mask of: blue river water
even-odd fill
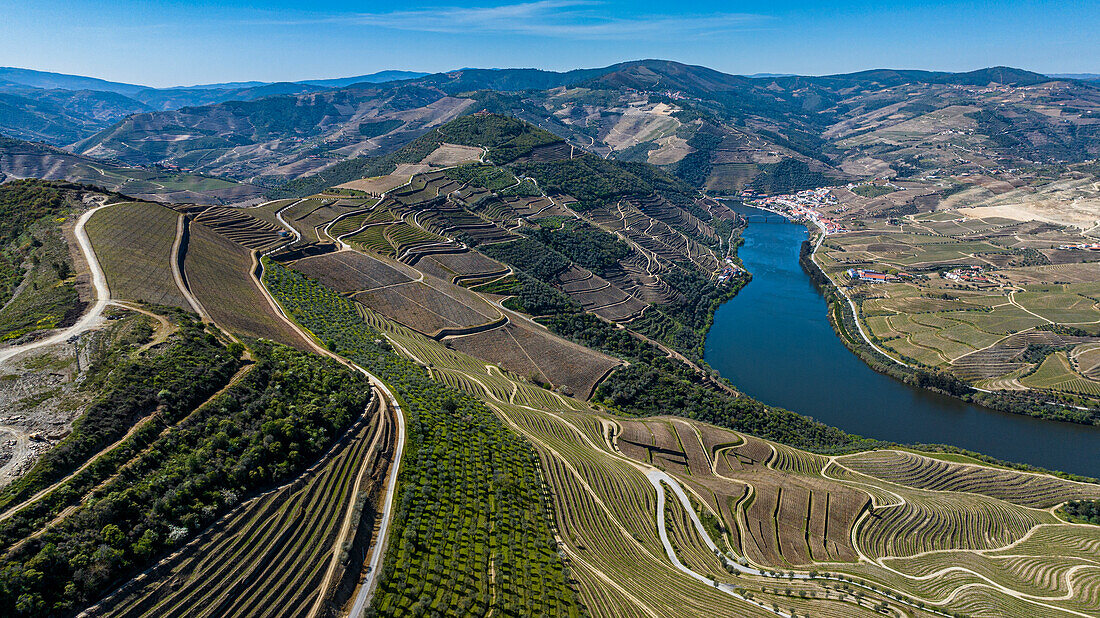
[[[737,252],[754,279],[718,310],[705,345],[705,360],[742,391],[763,402],[792,410],[855,434],[902,443],[931,443],[948,444],[1007,460],[1100,478],[1100,427],[1050,421],[995,411],[911,386],[871,369],[841,343],[828,322],[826,303],[798,262],[801,243],[808,237],[804,226],[780,221],[773,215],[766,223],[750,222],[743,235],[745,243]],[[757,210],[739,204],[733,208],[744,214],[762,214]]]

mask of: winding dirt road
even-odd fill
[[[56,332],[52,335],[27,344],[16,346],[0,351],[0,363],[32,350],[53,345],[65,341],[99,325],[101,314],[108,304],[110,296],[105,276],[93,250],[84,226],[94,213],[110,205],[104,204],[85,211],[78,220],[74,228],[74,233],[80,249],[88,264],[96,297],[88,310],[71,326]]]

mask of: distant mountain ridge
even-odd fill
[[[928,119],[957,135],[960,129],[1005,156],[1032,162],[1078,161],[1097,156],[1100,141],[1091,102],[1100,98],[1096,83],[1048,76],[1003,65],[959,73],[904,69],[879,69],[824,76],[770,75],[743,76],[666,60],[650,59],[559,72],[536,69],[462,69],[426,75],[398,70],[338,79],[275,83],[231,82],[200,87],[141,90],[128,96],[98,91],[75,91],[0,84],[0,132],[24,139],[45,141],[90,157],[136,166],[159,165],[267,186],[314,174],[354,157],[384,155],[456,116],[483,110],[521,118],[600,156],[658,165],[692,184],[723,194],[751,187],[769,191],[830,179],[839,181],[866,173],[913,174],[921,170],[921,155],[943,155],[944,150],[867,148],[849,138],[951,108],[947,114]],[[1041,112],[1039,96],[1054,97],[1069,116],[1057,118]],[[0,73],[1,80],[29,79],[18,74]],[[1032,85],[1060,82],[1041,91]],[[57,84],[57,75],[39,83]]]
[[[150,87],[146,86],[109,81],[97,78],[11,67],[0,67],[0,79],[11,83],[45,89],[86,90],[93,90],[111,92],[126,95],[131,95]]]
[[[302,84],[330,88],[347,86],[357,83],[375,83],[423,77],[429,73],[403,70],[385,70],[373,73],[347,77],[326,79],[312,79],[274,82],[270,81],[244,81],[189,85],[183,85],[159,88],[144,85],[115,82],[91,77],[12,67],[0,67],[0,86],[13,84],[45,89],[86,90],[104,91],[127,95],[134,95],[144,91],[155,90],[240,90],[280,84]]]
[[[1094,73],[1078,73],[1074,74],[1049,74],[1050,77],[1064,79],[1072,79],[1086,81],[1095,81],[1100,80],[1100,74]]]
[[[247,81],[163,88],[109,81],[96,78],[10,67],[0,67],[0,132],[17,138],[44,141],[57,146],[65,146],[87,138],[130,114],[215,104],[227,101],[250,101],[267,97],[298,95],[357,84],[365,84],[410,79],[425,76],[422,72],[388,70],[370,74],[342,78],[283,82]]]

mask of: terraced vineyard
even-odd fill
[[[985,466],[956,464],[890,450],[829,458],[679,418],[630,421],[609,416],[587,404],[540,389],[512,373],[481,362],[366,310],[359,313],[402,354],[422,365],[434,379],[474,395],[535,446],[552,496],[560,546],[588,613],[598,616],[705,616],[721,610],[743,615],[772,612],[772,602],[783,611],[831,616],[871,615],[878,602],[910,615],[929,615],[919,607],[949,612],[969,611],[978,616],[1021,610],[1057,615],[1078,610],[1091,594],[1063,600],[1069,580],[1087,590],[1091,577],[1086,556],[1096,542],[1084,528],[1061,524],[1048,512],[1006,502],[1001,497],[1042,505],[1083,491],[1088,496],[1093,486]],[[663,468],[689,492],[693,509],[722,550],[765,573],[794,566],[802,580],[753,572],[733,576],[707,547],[704,537],[674,496],[666,498],[666,523],[671,550],[682,563],[719,587],[689,579],[669,562],[657,530],[654,488],[644,471]],[[929,581],[914,561],[937,553],[974,560]],[[886,481],[848,469],[883,460],[885,471],[896,458],[898,471]],[[1032,559],[1012,557],[1034,537],[1044,538]],[[1041,491],[1026,497],[1012,492],[1039,478]],[[908,484],[935,487],[935,492],[894,484],[911,477]],[[991,586],[970,571],[984,574],[1003,588]],[[1004,568],[979,568],[982,560]],[[332,294],[325,303],[347,302]],[[968,594],[947,594],[963,585]]]
[[[504,273],[503,266],[479,254],[470,253],[433,255],[417,260],[415,267],[350,251],[341,251],[299,260],[291,263],[294,268],[351,297],[359,304],[435,339],[446,340],[448,345],[488,361],[496,362],[512,371],[542,383],[548,383],[567,392],[587,397],[606,374],[621,363],[612,358],[550,334],[540,327],[531,325],[518,315],[504,310],[471,291],[423,273],[442,270],[448,264],[473,276]]]
[[[512,434],[479,401],[430,380],[421,369],[373,342],[380,336],[362,321],[352,302],[287,269],[272,263],[265,271],[265,281],[292,317],[322,340],[392,385],[401,398],[408,418],[410,447],[402,464],[404,496],[372,609],[383,615],[437,611],[484,614],[491,610],[510,615],[574,616],[581,613],[574,593],[566,583],[562,564],[554,550],[537,464],[527,444]]]
[[[844,466],[863,474],[908,487],[938,491],[964,492],[985,495],[1023,506],[1047,508],[1067,499],[1100,498],[1100,486],[1069,481],[1043,475],[1031,475],[983,466],[952,463],[902,451],[877,451],[845,457],[840,460]]]
[[[123,346],[94,386],[103,391],[66,438],[20,481],[0,491],[0,615],[232,616],[437,615],[692,618],[723,616],[1095,616],[1100,602],[1100,528],[1060,520],[1058,506],[1070,499],[1100,498],[1100,485],[988,465],[968,456],[923,453],[855,436],[750,399],[694,361],[715,307],[747,280],[728,253],[737,242],[737,216],[659,168],[593,156],[515,119],[481,113],[443,125],[369,165],[394,174],[348,183],[374,195],[336,190],[244,208],[124,204],[104,208],[89,227],[113,294],[143,316],[124,318],[141,337]],[[1012,261],[1034,255],[1011,239],[1023,230],[1010,221],[899,215],[888,227],[875,221],[823,246],[822,261],[833,275],[874,260],[914,270],[948,262],[1018,267],[1013,286],[997,290],[944,282],[920,291],[921,278],[857,290],[863,317],[879,343],[911,361],[1021,388],[1084,393],[1100,365],[1094,336],[1050,323],[1087,323],[1100,290],[1070,269],[1029,270]],[[136,306],[137,300],[193,307],[202,321],[176,310]]]
[[[100,604],[103,616],[249,616],[263,614],[306,616],[317,606],[329,613],[342,605],[360,572],[353,558],[361,556],[372,535],[376,504],[389,462],[386,454],[392,452],[393,422],[378,412],[379,399],[375,398],[359,423],[320,461],[291,483],[248,501],[223,518],[201,536],[152,570],[145,585],[131,585]],[[335,550],[340,555],[339,574],[334,577],[327,569]],[[344,528],[349,511],[355,526]]]
[[[226,238],[247,248],[266,251],[286,243],[286,232],[278,225],[252,216],[249,210],[214,207],[205,210],[196,217],[195,221],[211,228]]]

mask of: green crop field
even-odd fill
[[[347,216],[332,224],[327,230],[328,235],[333,238],[337,238],[356,230],[365,224],[372,223],[382,220],[387,220],[392,219],[392,216],[388,216],[388,211],[384,209],[371,209],[371,210]],[[372,206],[376,200],[371,199],[362,207]]]
[[[1022,383],[1039,388],[1056,388],[1059,384],[1078,377],[1069,364],[1064,352],[1057,352],[1047,357],[1033,374],[1022,379]]]
[[[446,241],[442,237],[406,223],[396,223],[385,227],[384,234],[394,248],[397,254],[401,254],[410,247],[422,244],[443,242]]]
[[[581,611],[575,594],[565,581],[564,567],[554,547],[537,460],[529,445],[511,432],[478,400],[430,380],[423,370],[373,342],[379,335],[362,321],[352,302],[296,273],[272,263],[265,269],[266,283],[294,319],[332,347],[390,383],[400,397],[409,421],[409,445],[402,466],[403,497],[372,609],[381,616],[434,611],[483,614],[493,609],[508,615],[574,616]]]
[[[488,189],[495,192],[517,184],[517,179],[506,170],[491,165],[469,164],[447,169],[444,174],[449,178],[471,185]]]
[[[855,186],[851,190],[851,192],[866,198],[874,198],[891,193],[895,190],[891,188],[884,186],[872,184],[864,184]]]
[[[353,235],[342,239],[349,244],[370,253],[386,256],[393,256],[395,252],[394,248],[385,234],[386,225],[372,225]]]
[[[1022,306],[1048,320],[1061,323],[1092,323],[1100,320],[1100,311],[1096,307],[1096,301],[1073,291],[1074,286],[1029,286],[1031,291],[1014,294],[1013,298]],[[1094,292],[1090,289],[1086,292]]]

